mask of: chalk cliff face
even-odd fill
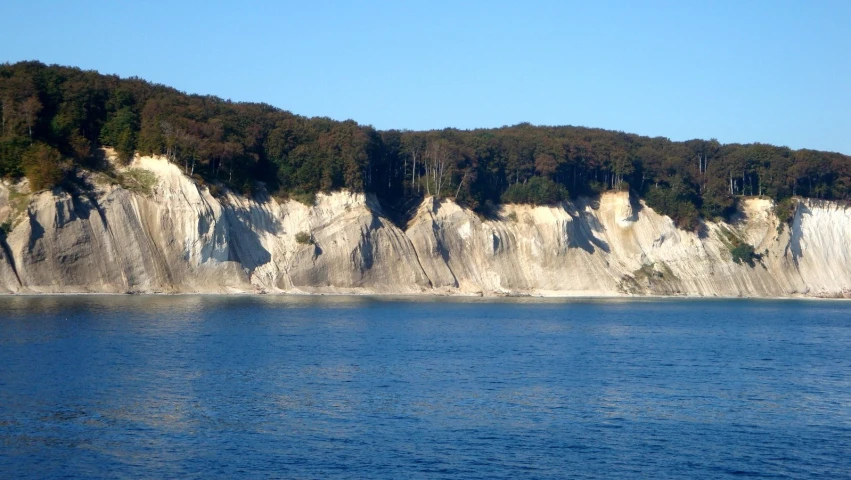
[[[368,196],[343,192],[320,196],[311,208],[294,201],[280,203],[272,199],[251,199],[230,193],[215,197],[161,158],[137,158],[131,168],[148,170],[157,176],[148,193],[103,183],[89,195],[74,195],[57,191],[28,195],[26,185],[0,185],[0,222],[12,228],[0,241],[0,293],[136,292],[141,293],[417,293],[581,295],[805,296],[851,297],[851,208],[835,202],[803,200],[798,207],[792,225],[779,228],[770,200],[746,199],[737,220],[731,223],[707,223],[700,235],[676,229],[671,221],[622,192],[553,207],[504,205],[492,218],[482,218],[450,201],[425,200],[404,230],[385,219],[377,202]],[[753,266],[732,261],[731,242],[748,242],[761,257]]]

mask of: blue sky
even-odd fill
[[[768,1],[481,1],[376,2],[284,1],[3,1],[0,5],[0,63],[30,59],[143,78],[193,93],[211,94],[240,101],[262,101],[300,114],[353,120],[380,128],[418,129],[495,127],[525,122],[548,125],[584,125],[679,140],[714,137],[723,142],[759,142],[851,153],[851,0]]]

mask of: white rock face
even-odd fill
[[[625,193],[607,193],[600,198],[550,207],[504,205],[494,218],[482,218],[452,202],[426,199],[404,231],[383,217],[379,204],[369,196],[342,192],[320,196],[311,208],[294,201],[280,203],[272,199],[250,199],[229,193],[218,199],[181,173],[178,167],[158,158],[141,157],[131,167],[153,171],[158,179],[149,197],[114,186],[98,186],[89,197],[56,191],[24,197],[12,185],[0,184],[0,222],[15,226],[0,244],[0,293],[132,292],[137,293],[325,293],[603,295],[656,294],[661,295],[781,297],[786,296],[851,297],[851,208],[836,202],[805,200],[800,204],[791,227],[779,228],[770,200],[748,199],[734,224],[707,223],[700,235],[676,229],[670,219],[659,215]],[[762,258],[753,267],[733,262],[728,239],[734,237],[753,245]],[[310,242],[295,241],[299,232],[310,234]]]

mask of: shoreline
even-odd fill
[[[486,301],[495,300],[609,300],[630,301],[653,300],[755,300],[778,301],[851,301],[851,297],[811,296],[806,295],[784,296],[713,296],[691,295],[649,295],[568,293],[564,294],[526,294],[522,293],[506,294],[444,293],[421,292],[417,293],[384,293],[380,292],[358,293],[324,292],[170,292],[127,292],[123,293],[109,292],[12,292],[0,294],[0,298],[73,297],[88,297],[92,296],[117,297],[205,297],[305,298],[326,297],[340,298],[344,297],[394,299],[414,299],[418,300],[435,299],[468,300],[472,299]]]

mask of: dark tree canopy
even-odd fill
[[[494,129],[427,131],[380,131],[353,122],[304,117],[263,104],[233,102],[210,96],[191,95],[135,78],[126,79],[68,67],[23,62],[0,65],[0,177],[28,176],[38,188],[53,188],[73,168],[99,168],[93,158],[98,147],[113,146],[122,161],[129,161],[135,153],[164,155],[190,175],[246,193],[252,192],[260,181],[271,194],[309,198],[318,192],[346,189],[373,193],[387,205],[402,208],[427,195],[453,198],[475,209],[501,201],[538,204],[556,203],[569,195],[595,195],[608,190],[631,190],[655,209],[672,217],[683,228],[696,228],[700,217],[722,217],[733,209],[736,197],[762,195],[781,201],[796,196],[851,200],[851,158],[842,154],[758,144],[721,144],[714,140],[672,141],[592,128],[519,125]]]

